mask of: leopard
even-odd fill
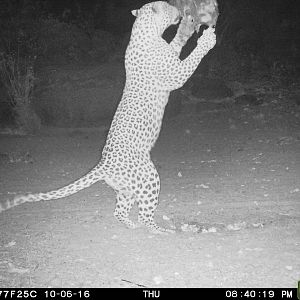
[[[136,18],[133,24],[130,40],[125,53],[125,64],[126,78],[122,96],[113,118],[101,156],[93,168],[82,177],[67,185],[52,191],[21,195],[17,195],[1,204],[0,212],[27,202],[45,201],[63,198],[74,194],[100,181],[106,182],[116,193],[116,203],[114,213],[114,217],[128,228],[134,229],[142,226],[154,233],[166,234],[175,231],[159,226],[154,219],[154,213],[159,203],[160,185],[160,179],[159,174],[151,158],[150,151],[154,146],[160,133],[165,107],[168,101],[170,92],[181,87],[193,73],[202,59],[216,43],[216,36],[213,29],[208,28],[198,40],[198,44],[191,54],[184,60],[180,60],[172,48],[162,37],[163,32],[170,26],[179,22],[180,14],[178,9],[164,1],[157,1],[146,4],[139,9],[131,11]],[[138,207],[138,220],[134,223],[129,217],[129,213],[135,202]]]

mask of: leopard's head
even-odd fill
[[[167,28],[171,25],[176,24],[180,21],[181,16],[179,11],[176,7],[171,5],[164,1],[155,1],[157,2],[152,2],[145,5],[139,9],[132,11],[132,14],[138,19],[142,20],[148,18],[147,22],[143,23],[152,23],[155,27],[157,31],[158,35],[162,35],[166,28]]]

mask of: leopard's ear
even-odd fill
[[[157,13],[157,8],[155,4],[155,2],[152,7],[152,11],[155,13]]]
[[[137,17],[138,15],[139,10],[137,8],[136,10],[132,10],[131,12],[133,16]]]
[[[154,13],[158,13],[164,8],[169,5],[167,2],[157,1],[155,2],[153,2],[152,6],[152,10]]]

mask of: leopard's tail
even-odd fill
[[[105,175],[101,167],[98,165],[91,170],[85,175],[77,180],[61,188],[47,192],[38,193],[34,194],[20,195],[16,196],[12,199],[8,199],[3,203],[0,202],[0,213],[4,211],[27,202],[32,202],[45,201],[57,199],[69,196],[76,193],[81,190],[86,188],[99,181],[105,179]]]

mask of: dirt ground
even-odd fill
[[[0,287],[296,287],[300,276],[300,108],[295,101],[280,93],[269,93],[259,105],[235,104],[231,102],[212,103],[204,102],[185,104],[183,112],[175,118],[165,120],[160,137],[152,153],[152,157],[159,171],[162,183],[160,203],[156,212],[156,220],[160,225],[176,229],[176,234],[158,235],[150,233],[144,228],[133,230],[126,229],[114,219],[115,193],[105,183],[98,184],[65,199],[23,205],[4,212],[0,216]],[[103,147],[108,127],[92,129],[45,129],[37,136],[25,136],[1,135],[0,201],[20,193],[44,191],[59,187],[81,176],[96,163]],[[131,217],[134,221],[137,217],[137,209],[133,208]]]

